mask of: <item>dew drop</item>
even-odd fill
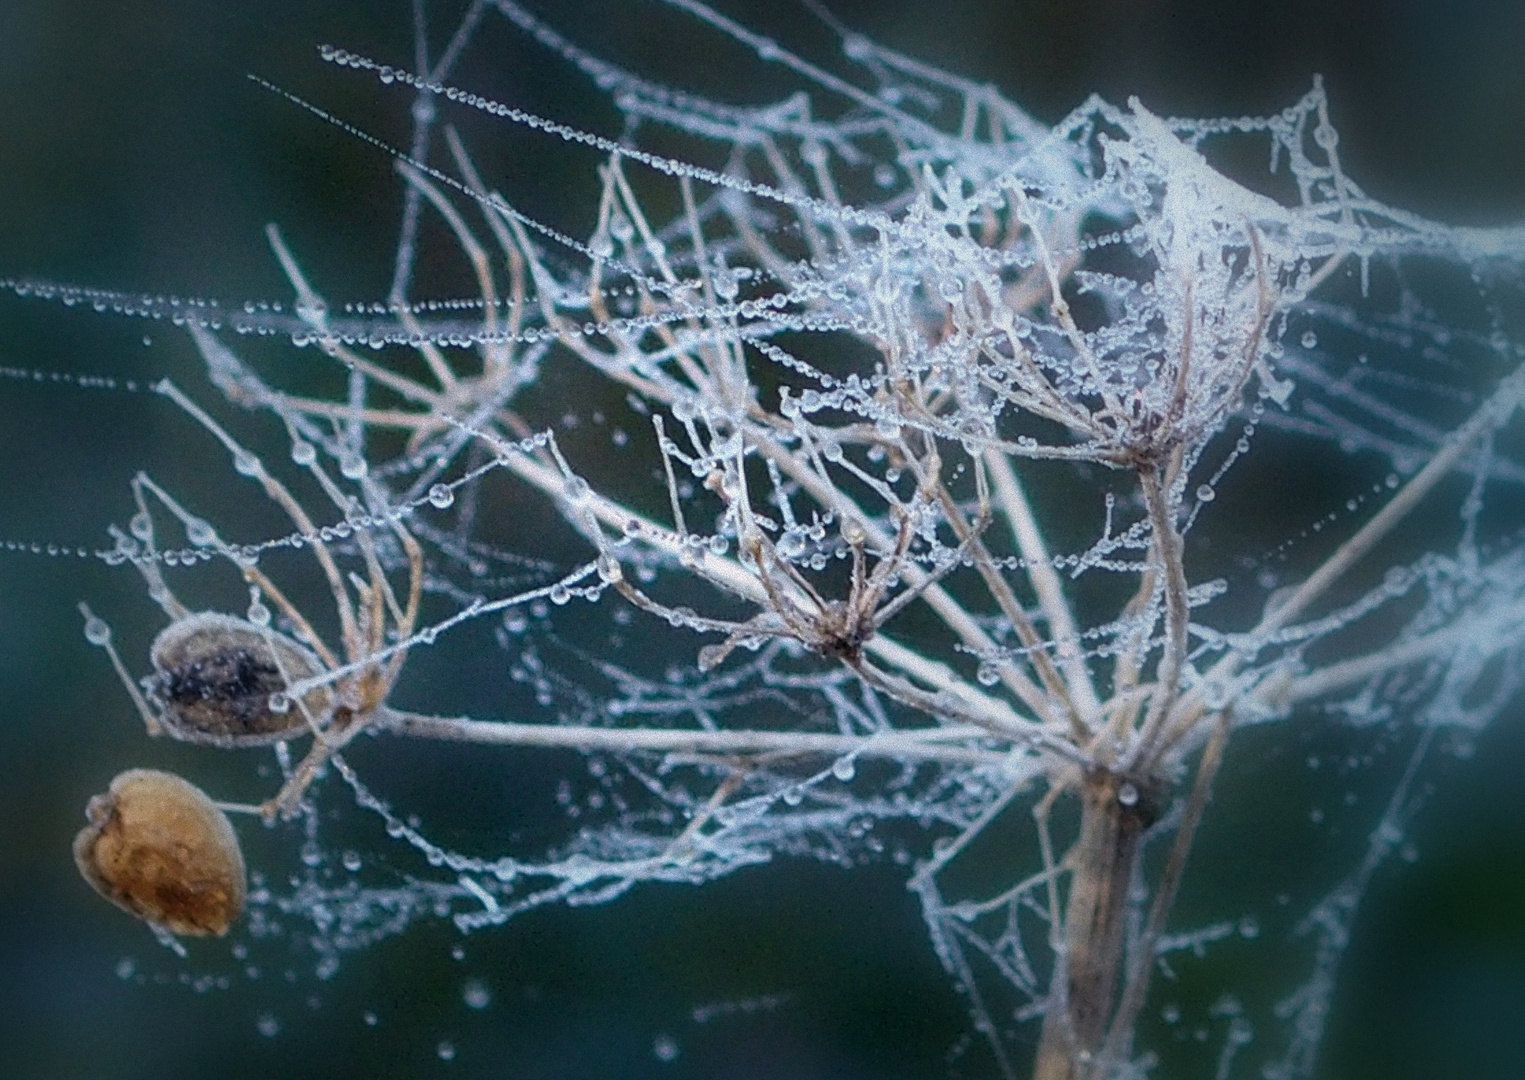
[[[92,615],[86,621],[84,631],[87,642],[96,646],[105,646],[111,639],[111,632],[108,624],[103,620]]]
[[[855,775],[855,764],[852,758],[844,757],[836,760],[832,767],[832,774],[838,780],[844,782],[852,780]]]
[[[491,991],[487,984],[481,978],[470,978],[463,984],[462,993],[462,998],[466,1006],[473,1010],[483,1010],[491,1003],[492,997]]]
[[[443,1040],[438,1044],[436,1052],[440,1060],[448,1062],[455,1058],[457,1051],[455,1044],[449,1040]]]
[[[1212,502],[1215,497],[1215,491],[1210,485],[1202,484],[1196,489],[1196,496],[1199,502]]]
[[[454,502],[454,493],[450,487],[442,483],[436,483],[431,486],[428,492],[428,502],[437,509],[443,510],[449,508]]]
[[[259,1034],[267,1038],[273,1038],[280,1033],[281,1026],[280,1021],[271,1013],[266,1012],[257,1017],[256,1028]]]
[[[676,1040],[669,1034],[663,1033],[656,1036],[653,1042],[653,1053],[659,1062],[667,1063],[676,1060],[680,1053],[680,1047]]]
[[[1318,343],[1318,338],[1315,332],[1309,330],[1302,335],[1300,341],[1303,348],[1308,349],[1312,349],[1316,347]]]
[[[297,440],[292,445],[290,453],[292,461],[299,466],[308,466],[316,460],[316,449],[312,444],[303,440]]]
[[[1117,799],[1120,804],[1126,807],[1130,807],[1138,803],[1139,797],[1139,791],[1133,783],[1125,781],[1119,787],[1117,793]]]

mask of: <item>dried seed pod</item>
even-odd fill
[[[272,707],[272,697],[278,701],[291,683],[317,676],[324,670],[317,656],[283,635],[226,614],[207,611],[178,619],[157,636],[149,654],[156,673],[143,682],[164,726],[176,739],[224,748],[267,744],[296,737],[309,730],[307,714],[292,701],[283,711]],[[322,723],[331,710],[331,694],[323,687],[309,692],[303,700],[313,720]]]
[[[78,833],[73,846],[75,861],[82,875],[102,896],[135,916],[184,936],[222,936],[242,911],[246,893],[245,867],[239,843],[227,817],[200,788],[171,773],[134,768],[115,776],[107,793],[91,798],[85,811],[89,824]]]

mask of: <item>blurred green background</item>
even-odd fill
[[[546,910],[468,940],[434,924],[350,956],[330,980],[314,979],[309,958],[260,953],[261,978],[244,978],[227,942],[199,947],[185,964],[84,888],[67,854],[86,799],[128,764],[164,764],[255,797],[249,764],[147,742],[103,656],[84,642],[74,604],[83,598],[112,620],[133,665],[158,623],[134,575],[89,561],[0,552],[0,1076],[24,1078],[447,1076],[494,1077],[919,1078],[992,1074],[980,1050],[958,1051],[968,1020],[932,953],[902,872],[890,865],[849,872],[785,860],[697,890],[653,886],[597,910]],[[384,157],[244,78],[257,73],[394,144],[405,140],[407,97],[317,60],[323,42],[405,66],[412,54],[412,13],[403,1],[214,3],[210,0],[0,0],[0,275],[239,301],[288,295],[261,230],[275,220],[332,299],[384,298],[400,191]],[[1235,115],[1278,110],[1324,73],[1347,171],[1379,199],[1448,220],[1493,224],[1525,217],[1525,4],[1301,0],[1274,5],[1138,0],[838,0],[837,15],[887,45],[998,88],[1044,120],[1055,121],[1093,90],[1116,102],[1136,93],[1158,114]],[[1379,873],[1346,962],[1320,1074],[1332,1078],[1516,1078],[1525,1070],[1525,738],[1517,709],[1484,736],[1470,760],[1443,762],[1414,838],[1420,859]],[[144,468],[235,535],[264,535],[270,516],[241,500],[233,476],[185,419],[156,397],[0,380],[0,539],[94,546],[131,513],[127,480]],[[1279,881],[1306,902],[1344,873],[1350,858],[1303,867],[1304,847],[1267,843],[1248,823],[1278,815],[1306,823],[1311,802],[1353,791],[1344,855],[1354,852],[1381,805],[1384,765],[1344,781],[1305,775],[1307,756],[1340,761],[1352,748],[1291,725],[1235,745],[1193,874],[1192,911],[1237,918],[1248,886],[1272,909]],[[210,400],[188,342],[172,328],[0,295],[0,366],[148,379],[169,375]],[[748,102],[782,93],[789,81],[738,83],[713,35],[650,0],[565,2],[538,5],[570,37],[657,79]],[[596,189],[591,164],[522,132],[473,129],[485,174],[523,209],[554,224],[585,228]],[[502,100],[614,132],[615,113],[556,59],[500,24],[489,33],[460,81]],[[828,43],[803,8],[778,0],[725,3],[726,13],[830,62]],[[1162,1078],[1212,1076],[1191,1016],[1159,1041]],[[414,759],[412,783],[449,785],[457,760],[446,753]],[[1347,493],[1311,492],[1292,520],[1311,522]],[[435,42],[458,15],[454,5],[427,5]],[[1249,999],[1258,961],[1233,952]],[[230,978],[228,990],[181,985],[201,975]],[[255,845],[294,847],[291,836],[270,836]]]

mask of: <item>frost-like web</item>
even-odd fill
[[[286,785],[262,812],[303,822],[303,872],[252,892],[251,935],[305,935],[324,958],[437,918],[474,932],[548,903],[599,904],[651,881],[701,883],[782,856],[904,864],[939,959],[967,998],[974,1030],[1008,1076],[1035,1040],[1041,1077],[1145,1076],[1164,983],[1203,956],[1275,937],[1307,952],[1305,978],[1272,1003],[1223,995],[1211,1011],[1216,1075],[1308,1076],[1358,902],[1379,865],[1400,846],[1427,756],[1465,745],[1518,694],[1525,601],[1519,535],[1517,272],[1525,235],[1439,225],[1374,202],[1344,171],[1321,84],[1276,115],[1193,121],[1092,98],[1050,127],[994,92],[880,47],[834,23],[841,55],[819,65],[691,0],[667,0],[726,43],[791,72],[800,89],[781,101],[716,101],[622,68],[524,6],[475,3],[446,46],[401,66],[325,45],[321,58],[411,103],[412,140],[394,148],[292,94],[289,101],[391,156],[403,193],[397,255],[386,300],[334,306],[275,226],[267,237],[293,295],[244,305],[9,280],[13,292],[185,325],[225,399],[278,425],[314,501],[274,492],[265,466],[174,386],[158,386],[293,518],[289,535],[234,544],[146,477],[134,485],[140,514],[103,558],[137,566],[172,624],[186,616],[164,580],[179,565],[218,560],[253,588],[248,618],[322,651],[318,627],[342,623],[345,645],[289,679],[282,701],[312,710],[306,763],[281,750]],[[1246,731],[1274,726],[1368,733],[1406,762],[1353,865],[1276,933],[1245,911],[1196,927],[1171,919],[1221,763]],[[386,793],[386,778],[418,738],[575,763],[528,828],[472,829],[482,845],[453,843]],[[531,218],[478,169],[450,117],[481,117],[585,154],[601,192],[578,235]],[[516,26],[610,96],[624,124],[595,133],[455,84],[488,20]],[[1237,479],[1278,458],[1350,472],[1356,494],[1298,536],[1211,541],[1254,496]],[[502,705],[473,720],[408,684],[403,658],[471,634],[495,649]],[[326,848],[315,806],[353,805],[398,849],[384,876]],[[273,552],[317,558],[333,593],[287,598],[263,568]],[[280,383],[248,356],[258,336],[298,349],[328,392]],[[462,260],[476,295],[430,299],[424,255]],[[555,549],[527,543],[512,508],[534,503],[560,522]],[[1248,183],[1224,171],[1248,143],[1264,166]],[[153,521],[177,520],[186,544],[155,543]],[[135,697],[137,661],[113,656]]]

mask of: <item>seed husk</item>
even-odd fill
[[[86,881],[108,900],[141,919],[183,936],[223,936],[242,911],[246,894],[246,870],[238,839],[227,817],[200,788],[169,772],[134,768],[116,775],[106,793],[91,798],[86,809],[87,824],[76,836],[73,847],[76,864]]]
[[[284,696],[290,684],[319,675],[324,670],[315,654],[281,634],[223,613],[203,612],[178,619],[157,636],[149,654],[155,673],[143,682],[150,700],[157,706],[162,724],[175,739],[224,748],[264,745],[301,736],[309,731],[309,718],[322,725],[331,711],[331,693],[322,687],[307,692],[302,704],[292,700],[282,712],[272,707],[272,700]]]

